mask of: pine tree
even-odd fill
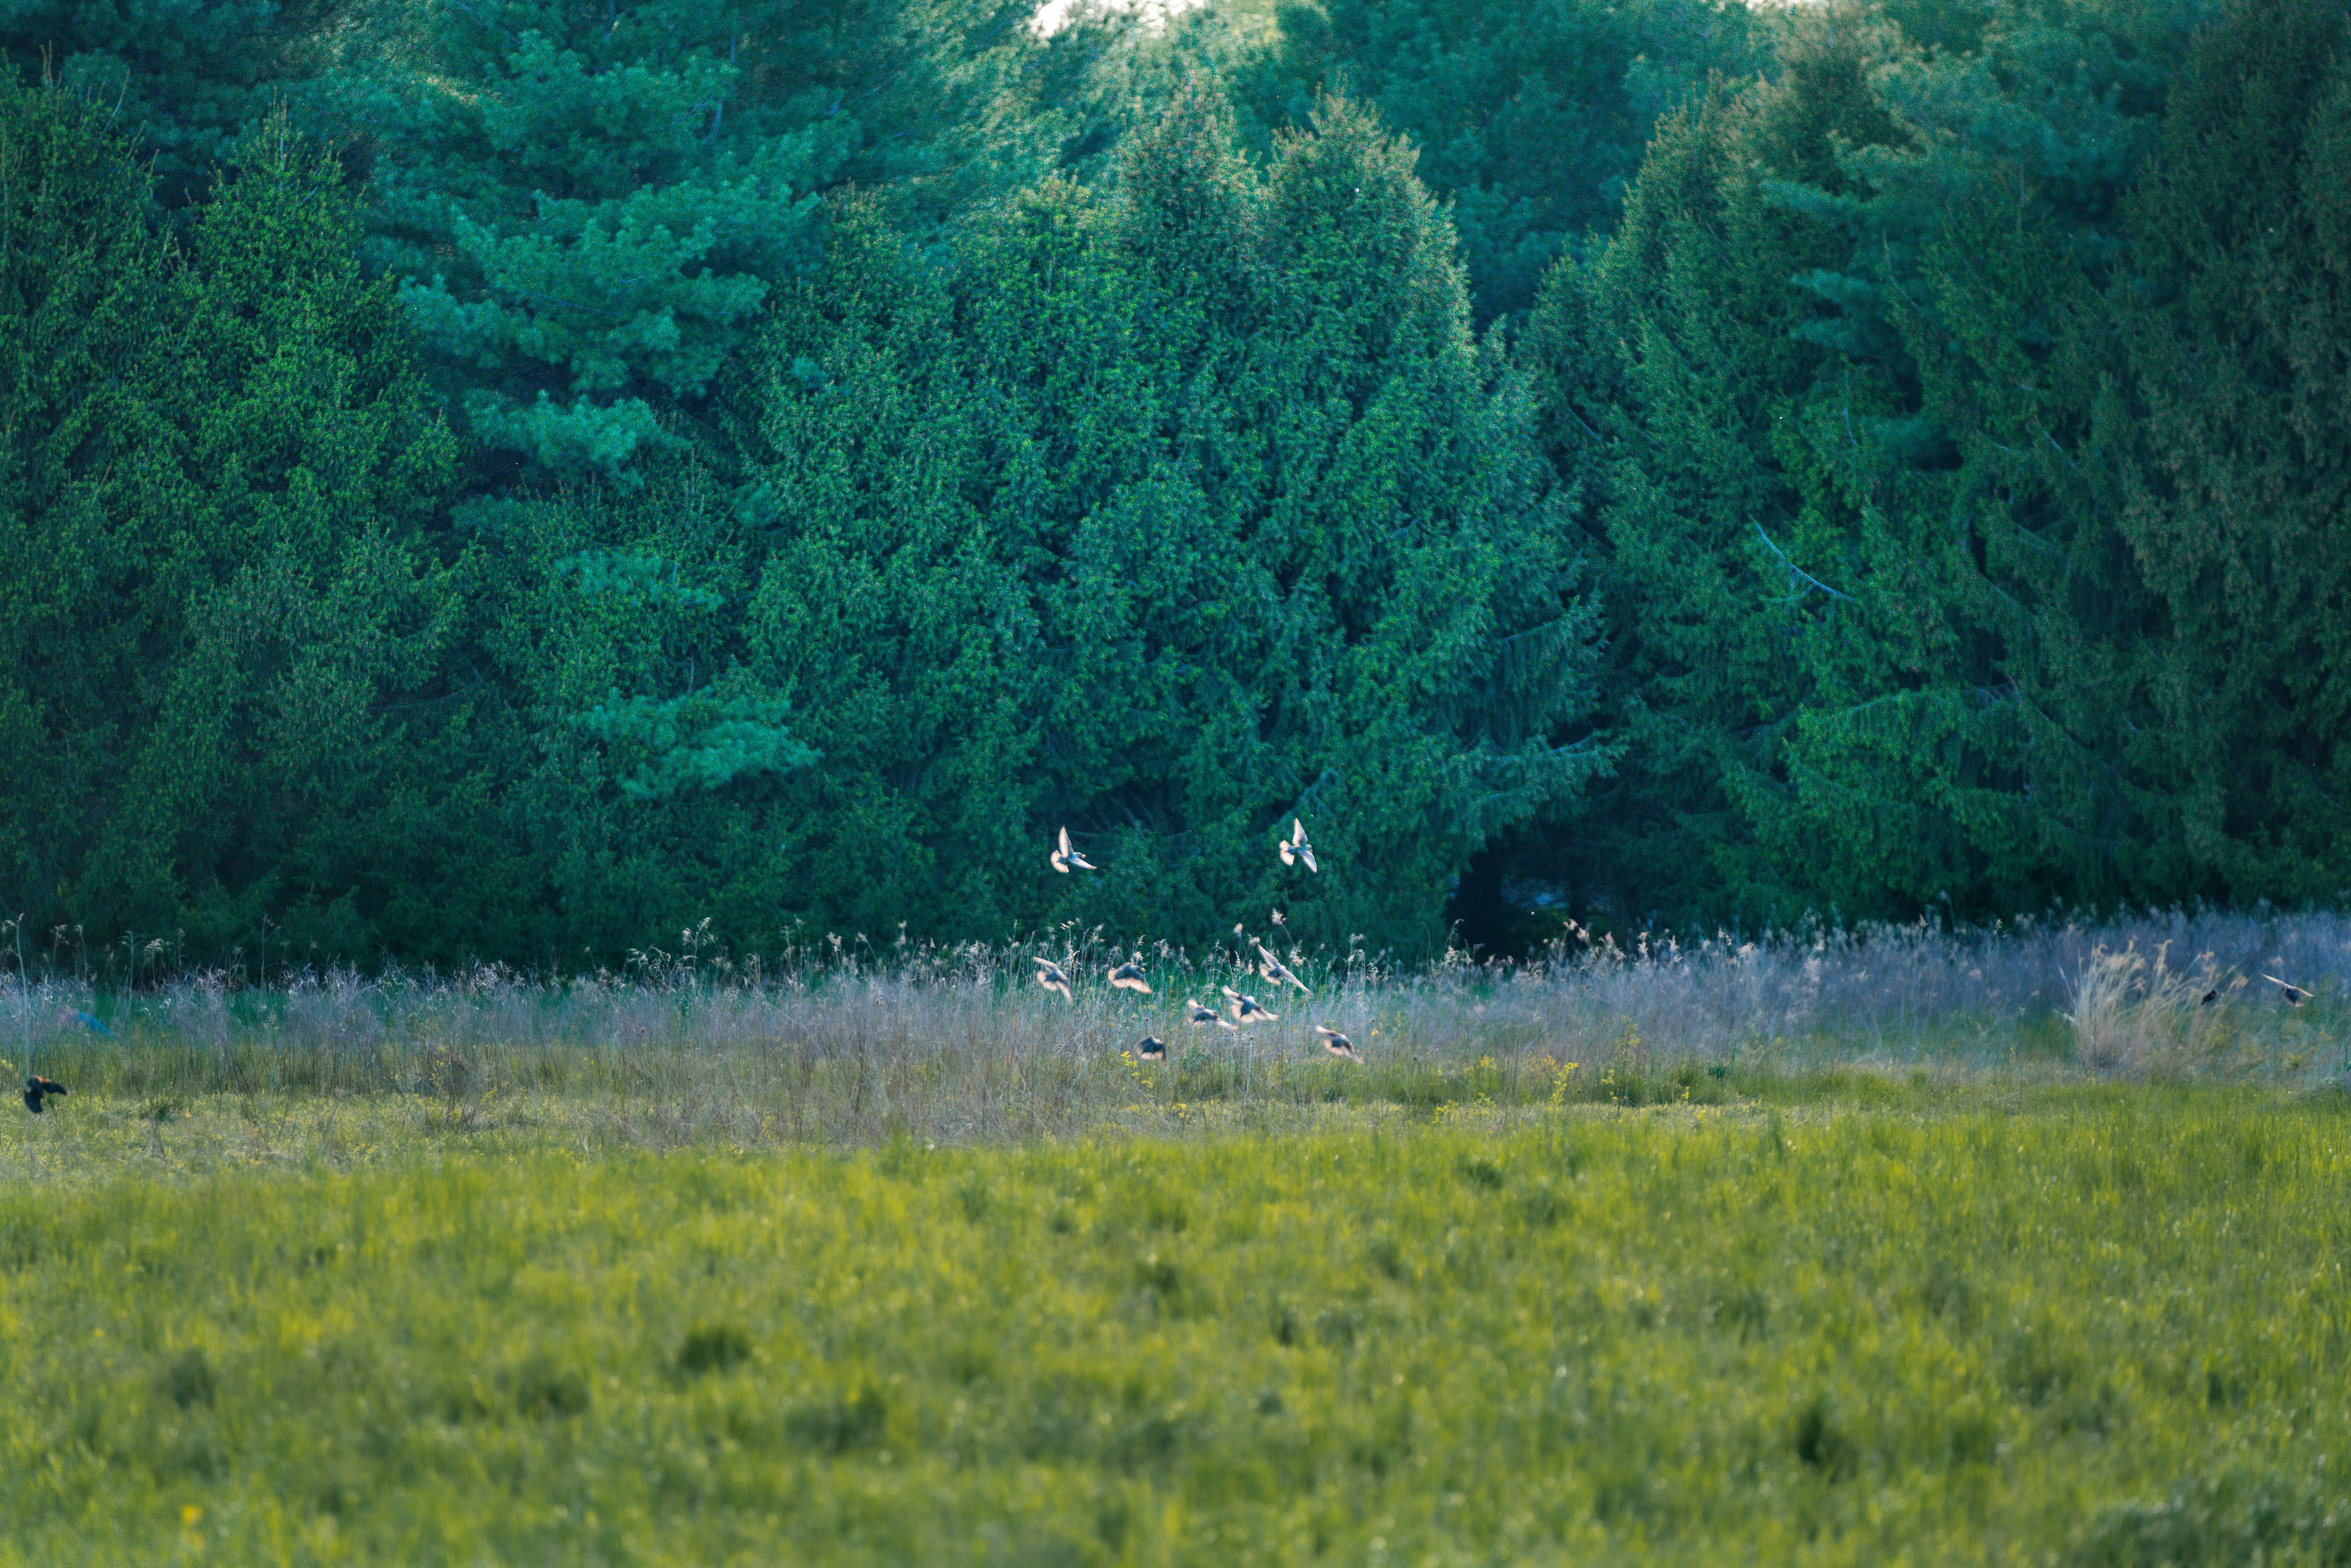
[[[462,430],[506,464],[485,476],[496,483],[600,478],[634,484],[638,457],[691,436],[713,384],[773,287],[815,262],[819,193],[852,179],[890,186],[910,217],[956,205],[999,154],[1017,157],[1021,140],[994,136],[1009,63],[1030,45],[1008,12],[929,0],[877,0],[815,11],[778,3],[719,7],[672,0],[585,7],[547,0],[499,0],[396,14],[375,31],[367,66],[348,78],[351,120],[374,127],[371,265],[397,277]]]
[[[708,918],[726,941],[747,944],[773,938],[778,869],[777,780],[813,758],[797,737],[791,702],[750,679],[743,660],[746,558],[726,491],[697,462],[653,459],[635,489],[590,485],[553,496],[476,502],[470,514],[482,560],[470,656],[493,674],[487,686],[506,706],[486,758],[486,835],[496,843],[507,904],[492,918],[506,950],[560,963],[605,962]]]
[[[181,594],[178,657],[130,772],[140,807],[94,846],[93,866],[168,862],[221,937],[269,914],[290,933],[365,951],[366,920],[392,894],[374,812],[390,793],[446,787],[425,764],[433,747],[382,710],[434,690],[461,611],[426,539],[455,462],[449,432],[423,407],[424,388],[393,289],[360,270],[358,211],[336,159],[297,135],[282,110],[235,148],[189,234],[185,263],[172,274],[168,307],[177,326],[164,386],[178,430],[176,470],[152,498],[144,529]]]
[[[787,783],[791,808],[776,838],[797,912],[827,926],[882,931],[904,919],[917,934],[1001,932],[1033,914],[1041,852],[1030,853],[1047,758],[1036,718],[1047,670],[1030,580],[1050,567],[1050,548],[991,529],[985,510],[991,487],[1042,487],[1047,454],[1009,447],[991,465],[979,405],[994,389],[965,361],[949,284],[907,249],[869,202],[840,209],[820,277],[785,294],[759,357],[760,435],[750,507],[766,545],[747,622],[757,672],[796,701],[805,738],[824,758]],[[1103,329],[1086,273],[1069,254],[1071,191],[1057,183],[1017,200],[1005,221],[1062,250],[1062,308],[1025,327],[1041,357],[1055,357],[1073,375],[1098,362]]]

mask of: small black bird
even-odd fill
[[[1074,1001],[1069,979],[1063,970],[1050,960],[1039,956],[1032,959],[1037,967],[1036,979],[1040,985],[1050,991],[1056,991],[1067,1000]]]
[[[1113,988],[1129,989],[1144,994],[1151,994],[1151,988],[1138,963],[1131,961],[1116,966],[1108,972],[1109,982]]]
[[[1160,1063],[1165,1060],[1166,1049],[1164,1043],[1156,1038],[1146,1036],[1134,1048],[1135,1054],[1140,1061]]]
[[[1228,987],[1224,987],[1223,993],[1228,999],[1233,1016],[1238,1024],[1248,1025],[1261,1021],[1276,1021],[1279,1016],[1266,1009],[1253,998],[1237,992]]]
[[[1228,1030],[1234,1029],[1234,1025],[1221,1017],[1215,1009],[1206,1007],[1195,998],[1186,998],[1187,1020],[1196,1027],[1205,1027],[1212,1025]]]
[[[28,1076],[23,1096],[24,1101],[29,1112],[37,1114],[46,1111],[46,1098],[66,1096],[69,1092],[66,1087],[47,1078],[36,1074]]]
[[[1314,1033],[1322,1040],[1325,1050],[1331,1054],[1353,1061],[1361,1061],[1360,1057],[1347,1036],[1325,1026],[1314,1025]]]
[[[2200,1005],[2206,1007],[2215,1006],[2219,1002],[2220,997],[2219,989],[2215,988],[2207,991],[2202,998]]]
[[[2313,992],[2287,982],[2276,977],[2264,974],[2263,977],[2280,988],[2284,998],[2291,1006],[2299,1007],[2314,998]]]

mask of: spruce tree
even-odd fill
[[[1228,73],[1251,120],[1270,131],[1304,125],[1322,91],[1355,94],[1422,149],[1416,174],[1451,204],[1479,320],[1530,308],[1545,267],[1571,246],[1610,229],[1657,120],[1703,87],[1711,71],[1743,77],[1756,65],[1747,9],[1702,0],[1648,0],[1625,5],[1557,0],[1499,8],[1484,0],[1332,0],[1332,4],[1280,7],[1273,45],[1234,62]],[[1228,20],[1212,6],[1186,24],[1205,50],[1209,37],[1249,25],[1247,12]]]
[[[454,468],[449,434],[426,414],[396,298],[359,272],[356,218],[339,163],[278,119],[231,152],[226,180],[195,217],[182,251],[149,238],[146,177],[97,106],[48,90],[10,95],[12,305],[0,317],[38,352],[9,362],[41,370],[6,391],[15,449],[5,579],[19,589],[1,706],[24,768],[13,770],[4,834],[40,918],[70,919],[98,930],[183,928],[197,951],[218,953],[270,919],[336,953],[366,953],[415,862],[390,850],[400,830],[448,788],[430,701],[455,613],[447,577],[421,538]]]
[[[57,89],[31,89],[0,82],[0,332],[8,339],[0,363],[0,865],[13,906],[38,925],[98,916],[81,881],[83,851],[124,801],[122,768],[136,707],[152,688],[152,625],[168,613],[139,539],[122,522],[169,444],[167,414],[158,407],[154,346],[168,329],[160,284],[164,253],[153,232],[150,186],[124,137],[108,129],[106,108]]]
[[[1920,247],[1917,308],[1897,312],[1924,384],[1924,413],[1951,434],[1957,460],[1913,506],[1915,538],[1944,541],[1951,607],[1968,658],[1987,784],[1965,821],[2011,892],[2025,878],[2074,900],[2327,897],[2343,878],[2331,745],[2330,568],[2344,505],[2325,424],[2294,413],[2341,395],[2314,344],[2336,340],[2328,278],[2342,269],[2324,217],[2343,181],[2329,130],[2341,87],[2329,69],[2341,23],[2328,7],[2244,6],[2178,60],[2160,130],[2147,117],[2111,137],[2152,154],[2141,162],[2114,162],[2101,195],[2051,202],[1994,170],[1958,182],[1940,232]],[[2175,55],[2176,32],[2137,55],[2140,73]]]
[[[2187,50],[2193,16],[2089,8],[2060,17],[1987,9],[1926,53],[1874,13],[1842,7],[1786,20],[1777,78],[1716,97],[1658,138],[1604,258],[1556,269],[1527,345],[1548,386],[1542,430],[1555,463],[1585,483],[1592,528],[1606,541],[1614,691],[1636,748],[1607,800],[1612,833],[1571,853],[1524,846],[1526,863],[1640,918],[1907,916],[1932,905],[1976,915],[2139,889],[2113,852],[2135,810],[2053,713],[2032,669],[2064,647],[2103,648],[2119,622],[2142,621],[2084,452],[2101,376],[2102,291],[2127,267],[2123,195],[2154,141],[2162,87]]]
[[[1803,330],[1819,314],[1790,279],[1842,254],[1836,229],[1773,199],[1775,170],[1836,185],[1832,138],[1863,144],[1897,133],[1865,89],[1867,55],[1853,37],[1798,40],[1781,81],[1737,93],[1720,86],[1661,128],[1604,256],[1589,268],[1564,261],[1547,283],[1526,351],[1546,373],[1546,424],[1559,467],[1586,486],[1589,527],[1605,545],[1599,585],[1611,619],[1610,704],[1631,749],[1599,810],[1608,841],[1554,867],[1591,905],[1635,921],[1687,919],[1705,912],[1792,920],[1783,869],[1756,840],[1753,820],[1792,787],[1781,768],[1783,739],[1807,695],[1807,646],[1850,610],[1846,552],[1837,520],[1807,505],[1804,460],[1793,437],[1833,353]]]
[[[0,54],[24,80],[52,75],[60,85],[106,107],[109,121],[152,158],[158,200],[168,211],[181,212],[201,200],[229,146],[261,123],[275,104],[299,100],[306,119],[320,118],[331,110],[320,87],[363,8],[349,0],[115,0],[100,5],[56,0],[0,0]]]
[[[334,156],[298,135],[282,110],[235,148],[190,231],[166,298],[174,325],[163,388],[176,427],[174,468],[147,503],[151,545],[180,595],[177,659],[130,770],[140,806],[94,847],[93,866],[168,863],[213,937],[248,927],[266,912],[291,934],[349,952],[371,946],[370,925],[402,880],[387,874],[383,806],[396,794],[445,790],[430,710],[408,706],[436,688],[462,611],[428,538],[455,465],[450,433],[427,412],[410,336],[391,285],[361,274],[356,204]]]
[[[2294,902],[2334,897],[2351,883],[2351,664],[2342,630],[2351,620],[2351,30],[2340,7],[2307,0],[2234,6],[2175,83],[2159,151],[2125,208],[2132,266],[2108,290],[2120,361],[2094,409],[2089,444],[2098,497],[2130,564],[2140,636],[2111,641],[2101,652],[2122,680],[2096,712],[2072,703],[2064,711],[2094,734],[2137,805],[2142,834],[2123,862],[2139,887]]]
[[[806,812],[793,852],[831,909],[959,931],[1068,917],[1198,941],[1259,904],[1282,904],[1305,936],[1430,945],[1446,882],[1496,832],[1573,800],[1607,753],[1582,731],[1591,618],[1561,513],[1526,445],[1524,390],[1469,337],[1466,289],[1441,214],[1412,172],[1410,151],[1336,100],[1261,172],[1238,152],[1221,102],[1197,85],[1125,149],[1115,198],[1050,180],[1009,204],[935,279],[866,219],[842,222],[826,277],[789,298],[765,355],[768,450],[759,493],[772,543],[754,607],[767,681],[791,694],[820,763],[785,781]],[[1284,877],[1272,850],[1297,816],[1342,874]],[[1099,876],[1054,879],[1040,847],[1064,823],[1101,852]]]

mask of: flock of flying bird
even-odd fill
[[[1253,998],[1228,987],[1221,987],[1231,1018],[1193,998],[1186,998],[1187,1019],[1192,1027],[1232,1030],[1278,1019],[1279,1016]],[[1278,852],[1285,867],[1302,862],[1310,873],[1319,873],[1319,865],[1301,820],[1294,818],[1291,833],[1280,842]],[[1260,941],[1256,941],[1259,974],[1272,983],[1291,985],[1309,997],[1311,990]],[[1153,990],[1139,963],[1139,955],[1109,969],[1106,977],[1111,987],[1149,995]],[[1073,990],[1068,972],[1048,958],[1034,957],[1038,984],[1074,1003]],[[1066,875],[1074,870],[1098,869],[1072,847],[1065,826],[1048,859],[1054,870]],[[1318,1022],[1312,1031],[1329,1054],[1351,1061],[1362,1060],[1347,1035]],[[1146,1036],[1133,1049],[1139,1061],[1165,1061],[1167,1047],[1155,1036]]]
[[[1193,998],[1186,998],[1187,1020],[1193,1027],[1233,1030],[1280,1018],[1257,999],[1222,986],[1231,1018]],[[1285,867],[1302,862],[1310,873],[1319,873],[1319,866],[1301,820],[1294,818],[1291,834],[1280,841],[1277,851]],[[1311,990],[1260,941],[1256,941],[1259,974],[1268,981],[1293,986],[1304,996]],[[49,1078],[30,1073],[22,1098],[29,1113],[43,1113],[50,1098],[66,1096],[70,1091]],[[1113,987],[1149,995],[1153,990],[1139,963],[1140,955],[1108,970],[1107,980]],[[1098,869],[1072,846],[1065,826],[1048,859],[1057,873]],[[1036,956],[1036,979],[1040,986],[1074,1003],[1073,988],[1068,973],[1050,960]],[[1329,1054],[1351,1061],[1363,1060],[1346,1035],[1318,1022],[1312,1031]],[[2314,992],[2266,973],[2261,977],[2278,987],[2284,1001],[2296,1008],[2314,998]],[[1165,1061],[1167,1047],[1155,1037],[1146,1035],[1134,1049],[1139,1061]],[[100,1034],[111,1034],[103,1023],[88,1013],[67,1009],[60,1020]],[[2217,986],[2200,999],[2209,1007],[2220,998]]]

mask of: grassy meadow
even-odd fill
[[[2320,999],[2293,1009],[2249,987],[2214,930],[2026,933],[1980,945],[1919,933],[1398,975],[1310,967],[1318,995],[1253,1041],[1162,1028],[1169,1005],[1233,971],[1165,955],[1152,998],[1086,986],[1074,1005],[1019,986],[1022,956],[935,956],[747,982],[687,975],[611,984],[313,977],[266,990],[198,979],[114,998],[53,976],[18,989],[9,1046],[75,1089],[47,1114],[0,1119],[0,1449],[12,1497],[0,1563],[2351,1563],[2351,1117],[2331,926],[2235,930],[2252,964],[2291,958]],[[1349,1029],[1367,1061],[1316,1060],[1296,1037],[1311,1017]],[[1144,1026],[1176,1047],[1156,1067],[1126,1050]],[[103,1009],[108,1036],[57,1019],[72,1003]]]

